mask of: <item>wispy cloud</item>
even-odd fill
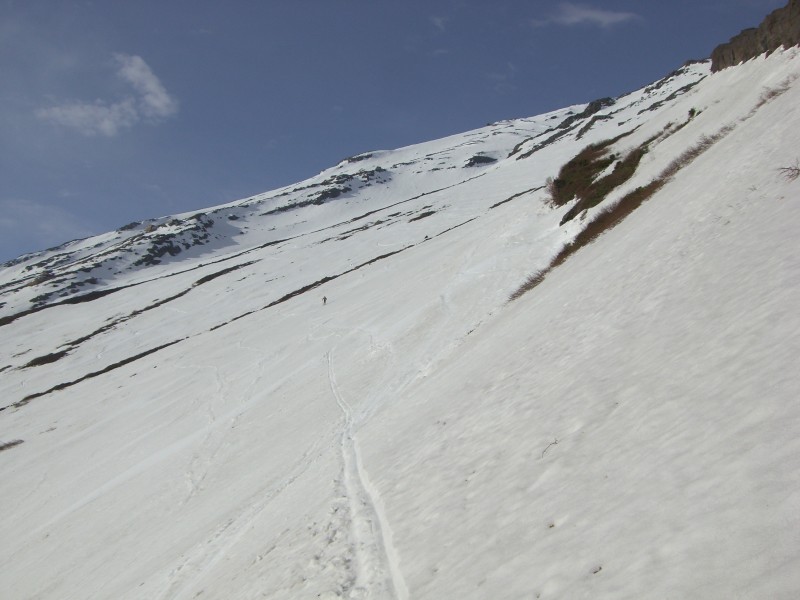
[[[67,101],[57,105],[36,110],[35,113],[38,118],[75,130],[86,136],[102,135],[110,137],[142,121],[154,123],[176,114],[178,110],[178,101],[168,93],[158,78],[140,56],[117,54],[113,56],[117,69],[117,76],[127,83],[132,89],[132,93],[115,102],[99,99],[92,102]]]
[[[587,25],[608,28],[623,23],[640,19],[639,15],[631,12],[615,11],[596,8],[582,4],[576,4],[569,2],[561,2],[556,10],[549,18],[542,20],[534,20],[533,25],[539,27],[555,24],[565,26]]]
[[[447,18],[439,16],[431,16],[429,19],[432,24],[440,31],[444,32],[446,28]]]
[[[40,119],[47,120],[62,126],[74,129],[87,136],[104,135],[110,137],[115,135],[122,129],[130,127],[140,119],[134,102],[130,98],[116,103],[111,104],[98,100],[93,103],[67,102],[60,105],[47,108],[39,109],[35,113]]]
[[[495,92],[502,95],[514,92],[516,89],[514,82],[518,68],[512,63],[508,61],[502,70],[494,71],[496,72],[487,73],[487,78],[493,81],[493,88]]]

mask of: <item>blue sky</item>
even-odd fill
[[[220,204],[305,179],[353,154],[376,149],[389,149],[469,130],[497,120],[524,117],[605,96],[618,96],[662,77],[688,59],[707,57],[714,46],[759,21],[786,0],[620,0],[572,2],[524,0],[235,0],[0,1],[0,260],[118,227],[128,222]]]

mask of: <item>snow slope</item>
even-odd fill
[[[794,48],[710,75],[708,63],[691,64],[654,85],[606,103],[573,106],[547,115],[500,123],[426,144],[350,157],[306,182],[197,213],[164,217],[11,261],[0,273],[0,443],[17,442],[0,451],[0,589],[4,598],[794,598],[800,586],[800,412],[796,363],[800,348],[800,272],[795,255],[800,186],[777,169],[797,162],[800,53]],[[649,143],[635,174],[597,205],[560,227],[567,209],[550,207],[545,182],[586,145],[616,138],[608,150],[620,156]],[[540,285],[509,304],[508,297],[604,209],[656,179],[681,156],[681,167],[642,207],[549,273]]]

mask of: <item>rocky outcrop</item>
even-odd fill
[[[746,29],[726,43],[720,45],[711,53],[712,73],[737,64],[767,52],[771,52],[782,46],[788,47],[800,44],[800,0],[790,0],[786,7],[772,11],[757,28]]]

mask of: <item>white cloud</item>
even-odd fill
[[[144,117],[163,118],[176,114],[178,108],[177,100],[170,96],[160,81],[141,57],[116,54],[115,58],[120,68],[118,74],[121,78],[130,83],[139,95],[139,110]]]
[[[121,54],[114,55],[118,68],[117,75],[133,88],[133,93],[114,103],[99,99],[92,102],[67,101],[59,105],[36,110],[35,115],[39,118],[65,127],[74,129],[86,136],[102,135],[111,137],[143,120],[155,122],[176,114],[178,110],[178,102],[166,90],[164,86],[141,57]]]
[[[110,105],[98,100],[93,103],[65,103],[61,105],[37,110],[35,114],[41,119],[50,121],[66,127],[75,129],[87,136],[102,135],[110,137],[116,135],[120,129],[130,127],[140,119],[133,99],[127,99]]]
[[[556,11],[549,19],[532,21],[535,26],[542,26],[553,24],[568,26],[583,25],[591,25],[606,28],[622,23],[641,18],[636,13],[606,10],[569,2],[561,2]]]

